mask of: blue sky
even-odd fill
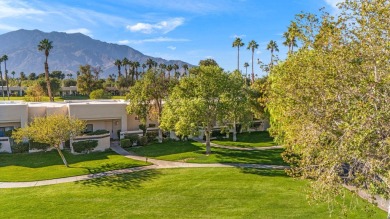
[[[177,59],[196,64],[202,59],[213,58],[225,69],[231,71],[235,69],[237,64],[237,49],[231,46],[236,36],[240,36],[247,45],[249,41],[254,40],[259,44],[259,48],[255,55],[255,60],[258,58],[266,62],[270,59],[270,55],[265,46],[270,40],[274,40],[279,44],[279,57],[284,58],[287,50],[282,44],[283,40],[282,35],[286,30],[290,21],[294,19],[294,15],[302,11],[314,13],[318,13],[318,9],[325,7],[328,12],[335,13],[335,5],[338,0],[118,0],[114,1],[104,0],[89,1],[71,0],[0,0],[0,34],[19,29],[37,29],[47,32],[56,31],[72,33],[80,32],[102,41],[127,45],[145,54],[166,59]],[[245,62],[251,63],[251,53],[246,46],[240,50],[240,66]],[[254,71],[261,75],[257,64]]]

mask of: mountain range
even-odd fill
[[[60,32],[52,32],[48,33],[37,30],[26,30],[22,29],[0,35],[0,57],[5,53],[8,57],[7,66],[8,72],[15,71],[17,77],[21,71],[27,75],[33,72],[37,74],[44,72],[44,66],[45,56],[43,52],[38,50],[37,46],[42,39],[48,39],[53,42],[53,49],[50,51],[48,63],[50,72],[56,70],[75,75],[78,70],[80,65],[100,66],[103,71],[101,76],[106,77],[110,74],[117,74],[118,70],[114,63],[117,58],[121,60],[125,57],[131,61],[137,61],[142,65],[149,58],[160,64],[161,63],[168,65],[177,64],[180,68],[184,63],[191,67],[192,65],[179,60],[167,60],[160,58],[147,56],[136,50],[126,45],[121,45],[99,41],[80,33],[75,33],[71,34]],[[124,73],[123,67],[121,72]]]

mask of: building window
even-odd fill
[[[136,115],[135,118],[135,120],[139,120],[139,116]]]
[[[6,137],[6,132],[14,129],[14,127],[13,126],[10,126],[6,127],[0,127],[0,137]]]
[[[156,126],[156,124],[149,124],[149,126],[148,124],[149,128],[155,128]]]
[[[88,133],[93,132],[93,124],[87,124],[85,129],[84,133]]]

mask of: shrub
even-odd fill
[[[7,137],[11,137],[12,136],[12,132],[15,130],[9,130],[5,131],[4,135]]]
[[[107,130],[97,130],[95,131],[86,133],[86,135],[100,135],[105,134],[110,132]]]
[[[146,135],[148,142],[150,142],[155,141],[158,135],[158,131],[150,131],[146,133]]]
[[[146,146],[148,144],[148,140],[147,136],[141,136],[140,138],[139,136],[138,144],[141,146]]]
[[[132,145],[130,140],[128,139],[121,139],[120,142],[121,147],[126,148],[133,146]]]
[[[97,89],[99,90],[95,90],[90,93],[90,96],[89,94],[90,99],[111,99],[111,94],[107,92],[106,92],[102,89]]]
[[[129,139],[131,144],[131,146],[135,144],[137,144],[139,138],[138,134],[128,134],[130,135],[125,135],[125,139]]]
[[[93,149],[97,147],[98,143],[98,141],[96,140],[87,140],[83,141],[73,142],[72,147],[73,145],[73,150],[78,153],[88,153],[93,150]]]
[[[0,141],[0,151],[2,147],[2,143]]]
[[[15,153],[27,153],[29,150],[29,143],[27,142],[19,142],[21,143],[13,144],[11,147],[12,152]]]
[[[30,141],[29,144],[29,148],[32,149],[42,150],[46,151],[50,146],[49,144],[37,142]]]
[[[139,130],[140,128],[143,132],[144,137],[145,136],[147,129],[146,125],[144,124],[140,124],[139,126]]]

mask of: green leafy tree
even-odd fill
[[[303,29],[304,46],[297,52],[288,56],[287,60],[275,66],[270,74],[270,94],[267,106],[271,114],[272,132],[279,143],[286,147],[283,158],[293,166],[288,173],[293,176],[312,179],[312,185],[315,189],[311,197],[315,200],[333,202],[344,193],[343,184],[351,185],[367,191],[373,195],[380,195],[389,200],[390,194],[390,111],[389,96],[390,92],[389,59],[390,55],[389,38],[390,16],[389,1],[346,1],[340,4],[341,14],[335,19],[325,14],[319,19],[313,19],[313,15],[299,15],[297,26]]]
[[[101,89],[103,88],[102,84],[97,81],[95,76],[92,73],[91,66],[89,65],[80,65],[80,74],[77,78],[77,91],[82,94],[87,95],[88,95],[94,90]]]
[[[80,134],[85,128],[85,122],[77,119],[62,115],[51,115],[46,117],[35,117],[33,121],[26,127],[17,129],[12,135],[12,137],[16,142],[20,142],[27,138],[32,141],[37,142],[48,144],[52,147],[56,149],[60,156],[65,166],[69,168],[69,166],[59,146],[64,142]]]
[[[22,81],[27,80],[27,78],[24,72],[20,72],[20,80]]]
[[[230,74],[227,82],[229,85],[226,90],[222,95],[221,101],[225,106],[223,117],[223,121],[228,123],[233,129],[233,141],[237,141],[237,125],[244,127],[248,127],[248,126],[252,119],[252,114],[249,101],[249,96],[245,84],[245,80],[239,71],[235,71]]]
[[[130,113],[134,113],[140,116],[141,122],[142,123],[146,121],[145,117],[146,113],[151,119],[157,120],[159,126],[161,119],[162,112],[163,108],[163,101],[168,95],[170,84],[165,81],[159,74],[157,70],[149,69],[143,77],[130,89],[130,93],[126,98],[130,100],[130,104],[127,110]],[[162,141],[162,134],[161,129],[159,129],[158,137],[160,144]]]
[[[36,73],[33,72],[29,74],[28,79],[29,80],[36,80],[37,78]]]
[[[53,95],[54,95],[58,94],[61,88],[61,81],[59,79],[55,78],[51,78],[50,81],[51,91]],[[47,93],[47,85],[46,81],[42,78],[35,81],[38,85],[42,87],[42,88],[45,92],[45,95],[49,95]]]
[[[237,69],[239,72],[239,66],[240,68],[239,63],[240,56],[239,53],[240,47],[244,46],[244,43],[243,43],[241,38],[237,37],[236,36],[234,43],[233,41],[232,47],[237,47]]]
[[[40,51],[44,51],[45,57],[45,61],[44,65],[45,69],[45,75],[47,86],[47,92],[49,96],[50,101],[53,102],[54,102],[54,98],[51,91],[49,75],[48,57],[51,49],[53,48],[52,41],[50,41],[47,39],[43,39],[38,45],[38,50]]]
[[[255,75],[254,70],[254,53],[256,49],[257,49],[259,45],[256,43],[257,42],[253,40],[249,42],[247,49],[250,50],[251,50],[252,54],[252,67],[251,82],[254,83],[254,82],[255,78],[254,80]]]
[[[111,94],[107,92],[103,89],[99,89],[92,91],[89,95],[90,99],[111,99]]]
[[[215,66],[219,67],[218,63],[213,59],[209,58],[210,59],[200,60],[199,62],[199,66]]]
[[[228,75],[220,68],[216,66],[200,66],[197,71],[198,73],[192,77],[186,77],[179,81],[178,85],[174,87],[165,104],[161,122],[161,127],[165,130],[174,130],[177,134],[185,136],[198,133],[200,127],[204,130],[206,138],[206,154],[211,154],[210,141],[210,137],[214,126],[219,121],[221,121],[225,111],[225,106],[222,100],[222,96],[226,91],[228,86]]]

